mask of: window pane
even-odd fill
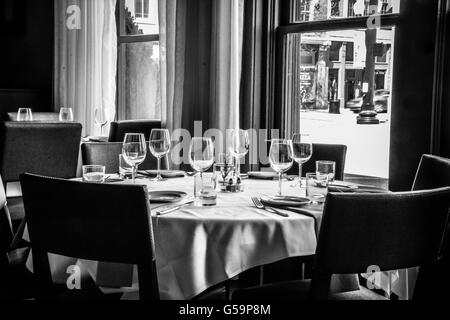
[[[124,116],[126,120],[145,119],[161,119],[161,113],[160,71],[159,60],[159,42],[141,42],[135,43],[121,44],[122,52],[123,74],[119,75],[122,86],[119,94],[124,95],[121,99],[121,103],[126,105],[120,107],[125,109]]]
[[[382,14],[399,13],[400,0],[376,0],[377,4],[370,4],[370,0],[291,0],[292,13],[291,22],[292,23],[327,20],[332,19],[353,17],[360,16],[368,16],[374,14]]]
[[[122,35],[134,35],[145,34],[143,35],[159,34],[158,7],[158,0],[125,0],[125,11],[124,18],[125,30]]]
[[[347,144],[348,150],[346,166],[346,173],[359,174],[387,178],[389,173],[390,120],[391,108],[391,90],[393,63],[393,48],[395,29],[391,28],[370,30],[340,30],[325,32],[290,34],[285,39],[285,60],[283,102],[286,116],[284,123],[287,137],[296,132],[310,134],[316,143]],[[367,93],[366,88],[373,88],[373,103],[381,123],[376,125],[358,125],[357,119],[363,103],[363,96]],[[372,43],[372,50],[366,49],[366,36]],[[340,113],[335,113],[335,108],[339,109]]]

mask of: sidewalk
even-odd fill
[[[318,143],[339,144],[343,144],[347,145],[348,149],[346,164],[346,173],[385,178],[389,176],[390,123],[388,114],[380,114],[378,117],[382,123],[378,125],[358,125],[356,122],[357,115],[348,110],[341,110],[342,114],[338,115],[322,111],[306,111],[301,113],[301,133],[310,135],[313,142]]]

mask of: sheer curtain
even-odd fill
[[[95,123],[95,109],[103,108],[109,121],[113,120],[115,114],[116,86],[117,42],[115,12],[116,0],[55,0],[55,74],[54,78],[55,94],[54,98],[56,111],[61,107],[73,107],[75,121],[82,123],[85,135],[100,135],[100,129]],[[72,21],[77,28],[68,28],[68,20]],[[75,9],[79,7],[79,15]]]

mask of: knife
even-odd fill
[[[183,202],[183,203],[173,207],[169,207],[165,209],[156,211],[156,215],[158,216],[162,216],[170,213],[180,209],[185,206],[194,202],[194,199],[190,199],[190,200]]]

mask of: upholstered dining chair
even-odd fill
[[[93,143],[83,143],[81,147],[83,165],[105,165],[106,169],[106,173],[110,174],[119,173],[119,156],[122,152],[122,142],[113,142],[99,143],[95,142]],[[157,168],[157,159],[148,151],[146,159],[139,167],[140,170],[151,170]],[[161,162],[161,169],[167,169],[168,167],[167,160]]]
[[[307,162],[302,165],[302,176],[306,176],[306,173],[315,172],[316,170],[316,161],[332,161],[336,163],[336,167],[335,178],[338,180],[344,180],[345,162],[346,162],[347,146],[343,145],[333,144],[313,144],[313,151],[311,159]],[[298,175],[298,165],[296,162],[293,167],[289,170],[288,174],[293,175]]]
[[[444,239],[447,233],[450,202],[450,187],[432,190],[389,194],[337,194],[331,193],[327,196],[315,259],[313,275],[311,281],[294,281],[249,288],[236,291],[232,297],[237,300],[262,300],[267,299],[292,300],[309,298],[318,300],[337,299],[376,300],[385,298],[365,288],[353,292],[334,294],[330,293],[330,283],[332,274],[358,274],[365,273],[374,268],[381,271],[389,271],[436,264],[442,257]],[[415,289],[414,298],[420,297]]]
[[[54,122],[59,121],[59,113],[53,112],[33,112],[33,121],[39,121],[46,122],[44,121]],[[7,117],[8,121],[17,121],[17,112],[15,113],[11,112],[7,114]]]
[[[419,275],[416,283],[416,287],[421,289],[417,291],[421,299],[448,300],[450,296],[448,289],[450,286],[450,276],[447,274],[450,266],[450,246],[446,238],[445,252],[442,259],[439,264],[422,268],[422,272]],[[428,189],[446,187],[450,186],[450,159],[432,155],[424,154],[421,159],[412,188],[412,190],[424,190]],[[428,277],[434,277],[435,281],[429,281]]]
[[[81,124],[73,123],[14,122],[0,122],[0,174],[6,189],[6,184],[12,182],[18,182],[20,174],[26,172],[64,178],[72,178],[76,176],[82,128]],[[19,222],[24,217],[22,197],[8,198],[8,206],[14,226],[17,227]]]
[[[152,129],[157,129],[162,127],[162,124],[160,120],[129,120],[125,121],[112,122],[110,126],[110,130],[108,142],[123,142],[124,138],[127,133],[135,133],[144,134],[148,142]]]
[[[94,184],[23,174],[21,180],[27,222],[33,257],[33,264],[38,283],[38,287],[42,292],[38,295],[43,298],[52,296],[52,278],[47,253],[51,253],[88,260],[137,265],[139,281],[139,292],[141,300],[154,300],[159,299],[159,293],[157,280],[151,217],[150,213],[148,193],[146,186],[131,185]],[[52,195],[53,201],[48,201],[48,195]]]

